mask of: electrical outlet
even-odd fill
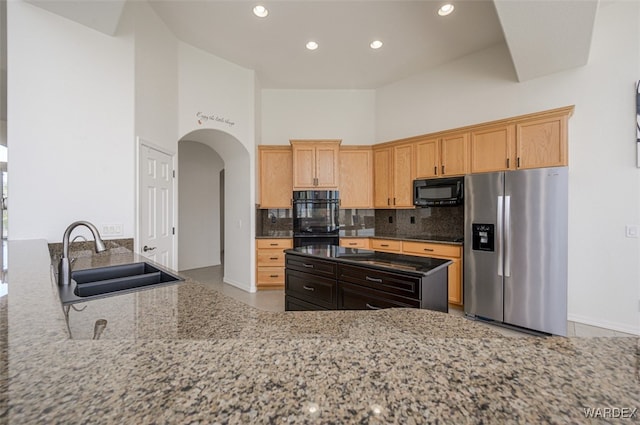
[[[415,222],[415,218],[416,217],[412,216],[410,218],[410,224],[415,224],[416,220]]]
[[[391,225],[393,222],[393,217],[391,216],[388,217],[388,221]]]
[[[625,233],[627,238],[636,238],[640,237],[639,233],[640,233],[638,225],[626,225],[625,228]]]
[[[103,224],[102,226],[101,233],[100,231],[102,237],[109,236],[122,236],[123,234],[123,224],[117,223],[115,224]]]

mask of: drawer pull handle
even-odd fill
[[[277,246],[280,244],[276,243],[270,243],[270,246]]]
[[[272,278],[276,278],[280,276],[277,274],[273,274],[269,276]]]
[[[380,278],[374,278],[367,276],[365,276],[365,279],[368,281],[379,283],[381,283],[384,281]]]
[[[382,244],[379,246],[384,247],[389,247],[389,245],[387,244]]]
[[[304,285],[303,288],[304,289],[308,291],[315,291],[315,288]]]
[[[435,251],[433,250],[435,249],[428,248],[424,248],[424,251],[431,252]]]
[[[270,257],[270,260],[278,260],[279,257]]]
[[[314,265],[312,264],[307,264],[303,263],[303,266],[307,268],[314,268]]]
[[[350,246],[354,246],[358,244],[357,243],[351,242],[349,244]]]
[[[375,306],[374,306],[368,303],[366,303],[366,305],[367,309],[374,310],[379,310],[383,308]]]

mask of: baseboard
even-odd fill
[[[255,289],[252,291],[250,286],[248,286],[244,283],[235,281],[226,277],[223,277],[223,282],[242,290],[251,293],[251,292],[255,292]]]
[[[579,315],[569,314],[567,319],[574,322],[606,329],[640,336],[640,327],[633,327],[628,325],[615,322],[605,321],[601,320],[597,320],[589,317]]]

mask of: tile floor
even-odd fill
[[[255,293],[249,293],[223,282],[223,266],[213,266],[182,271],[180,273],[209,286],[218,291],[239,301],[261,310],[268,311],[284,311],[284,290],[262,290]],[[568,337],[636,337],[632,335],[608,329],[601,328],[575,322],[568,321]],[[509,337],[518,337],[529,336],[529,334],[517,331],[509,328],[483,323],[484,325],[489,326]],[[462,308],[455,306],[450,306],[449,314],[464,316],[464,312]]]

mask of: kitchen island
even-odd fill
[[[286,302],[286,310],[315,310],[319,309],[374,310],[393,307],[406,307],[421,308],[444,312],[448,312],[448,276],[447,268],[451,261],[434,258],[410,256],[330,245],[313,245],[286,250],[286,282],[285,286]]]
[[[77,304],[65,313],[59,301],[45,240],[9,241],[10,265],[8,295],[0,296],[0,419],[8,424],[55,423],[137,424],[156,423],[409,423],[585,423],[585,409],[639,407],[638,338],[506,338],[486,326],[450,314],[418,309],[389,309],[374,311],[263,312],[249,307],[190,279],[179,284]],[[139,261],[131,251],[95,255],[77,260],[76,269]],[[95,329],[99,318],[108,321],[104,330]]]

